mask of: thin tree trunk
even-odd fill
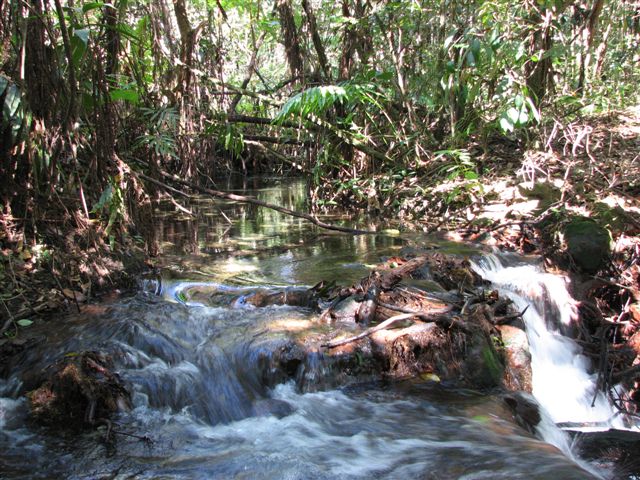
[[[314,12],[312,7],[307,0],[302,0],[302,6],[305,12],[314,47],[318,56],[319,63],[325,78],[329,80],[331,76],[329,69],[328,62],[323,44],[320,36],[318,32],[317,24]]]
[[[246,75],[242,82],[241,87],[239,87],[245,91],[253,75],[255,69],[257,58],[258,52],[263,42],[267,32],[263,32],[255,44],[249,64],[247,67]],[[236,108],[242,97],[242,93],[238,92],[234,97],[228,109],[228,113],[231,114],[235,112]]]
[[[343,40],[342,54],[340,59],[339,70],[339,74],[341,81],[350,78],[352,69],[353,68],[354,58],[353,60],[356,44],[356,34],[355,27],[347,22],[345,29]],[[351,17],[350,9],[348,0],[342,0],[342,13],[343,17],[347,18]]]
[[[542,22],[541,26],[531,34],[529,51],[532,56],[538,56],[538,62],[529,62],[526,68],[527,86],[533,95],[533,99],[536,104],[540,105],[548,91],[551,80],[551,70],[552,64],[550,58],[544,56],[551,49],[552,45],[551,28],[552,12],[549,10],[543,10],[543,17],[539,17],[538,22]]]
[[[303,60],[300,46],[299,39],[291,4],[291,0],[277,0],[275,7],[278,13],[283,37],[283,41],[288,62],[292,77],[296,78],[303,75]]]
[[[185,0],[173,0],[174,10],[181,38],[180,45],[180,59],[181,63],[177,79],[176,91],[178,100],[182,100],[185,92],[189,91],[191,80],[192,58],[193,50],[195,46],[195,38],[194,31],[188,18]]]
[[[69,104],[68,105],[68,109],[62,125],[64,129],[68,128],[75,118],[77,86],[76,81],[75,66],[73,60],[70,40],[63,9],[60,0],[55,0],[56,13],[57,13],[64,49],[68,65]]]
[[[582,92],[586,84],[587,80],[586,76],[591,62],[592,53],[591,52],[595,36],[595,32],[600,15],[604,5],[604,0],[595,0],[593,7],[586,23],[583,28],[583,34],[584,42],[583,47],[585,51],[581,57],[579,76],[577,91]]]

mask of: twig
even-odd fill
[[[7,321],[4,324],[0,330],[0,336],[4,334],[14,322],[15,320],[4,300],[0,300],[3,306],[7,313],[8,317]]]
[[[530,305],[527,305],[521,312],[517,312],[513,314],[497,317],[494,318],[495,324],[500,325],[507,323],[511,320],[522,317],[528,309]]]
[[[181,205],[170,195],[169,194],[169,199],[172,204],[180,211],[181,211],[186,214],[193,217],[195,216],[194,212]]]
[[[635,376],[636,374],[640,374],[640,363],[627,369],[612,376],[611,383],[616,384],[628,378]]]
[[[320,323],[321,322],[325,321],[326,317],[331,314],[331,313],[334,309],[338,303],[339,303],[343,300],[349,297],[349,293],[344,295],[338,295],[324,311],[319,318]]]
[[[450,312],[454,309],[451,307],[444,309],[438,310],[434,312],[421,312],[381,302],[379,302],[378,306],[391,310],[407,314],[412,314],[418,317],[423,320],[428,321],[436,321],[441,314]]]
[[[402,314],[391,317],[379,324],[366,330],[358,335],[344,339],[330,342],[320,345],[323,347],[332,348],[353,342],[371,335],[374,333],[388,328],[395,323],[418,316],[412,312],[407,314]]]
[[[462,308],[460,312],[462,314],[466,314],[468,310],[469,307],[475,299],[473,296],[469,296],[465,301]]]

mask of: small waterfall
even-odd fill
[[[500,293],[512,299],[516,308],[521,311],[529,306],[523,317],[527,332],[532,360],[533,380],[533,395],[549,414],[554,423],[583,423],[599,429],[616,428],[627,428],[622,417],[603,392],[597,390],[597,374],[588,373],[591,365],[588,358],[583,355],[578,344],[560,333],[560,327],[568,327],[578,318],[577,306],[567,290],[568,279],[562,276],[545,273],[539,266],[509,257],[487,254],[473,264],[474,270],[498,289]]]

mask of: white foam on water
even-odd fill
[[[568,292],[566,277],[543,272],[537,265],[526,264],[504,267],[496,255],[489,254],[473,265],[476,272],[489,281],[503,294],[512,299],[517,310],[527,309],[523,317],[530,346],[533,375],[532,381],[533,395],[546,410],[554,423],[590,423],[612,428],[626,428],[616,409],[606,396],[597,389],[597,374],[589,373],[590,361],[581,352],[581,348],[571,339],[563,335],[552,326],[559,323],[568,327],[577,317],[577,305]]]

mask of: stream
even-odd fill
[[[141,278],[138,292],[84,307],[82,311],[32,327],[31,336],[40,339],[37,347],[23,351],[4,369],[8,373],[0,382],[0,478],[141,479],[401,479],[549,479],[612,478],[607,462],[588,463],[574,455],[574,442],[555,423],[578,422],[632,429],[627,420],[617,417],[604,396],[597,397],[592,408],[594,377],[587,373],[589,364],[570,340],[557,333],[574,313],[562,279],[541,272],[535,261],[484,252],[478,248],[414,234],[353,236],[318,230],[302,220],[252,206],[203,199],[190,205],[197,217],[168,212],[158,227],[164,253],[160,274]],[[272,354],[302,331],[331,328],[317,323],[318,313],[304,308],[281,306],[255,308],[233,300],[260,289],[311,286],[322,280],[348,285],[362,278],[381,257],[399,255],[404,246],[435,245],[442,252],[472,256],[474,268],[522,307],[530,304],[526,319],[533,360],[533,395],[543,407],[543,419],[534,436],[517,425],[498,393],[476,392],[422,379],[391,383],[372,378],[344,385],[321,354],[313,355],[287,373],[273,367]],[[104,442],[105,427],[77,434],[49,430],[29,423],[25,392],[36,387],[39,373],[62,356],[86,350],[109,352],[122,379],[131,388],[133,408],[117,416],[117,430],[147,437],[150,441],[119,434],[113,443]],[[293,209],[304,210],[305,186],[299,182],[268,180],[242,186],[236,191]]]

